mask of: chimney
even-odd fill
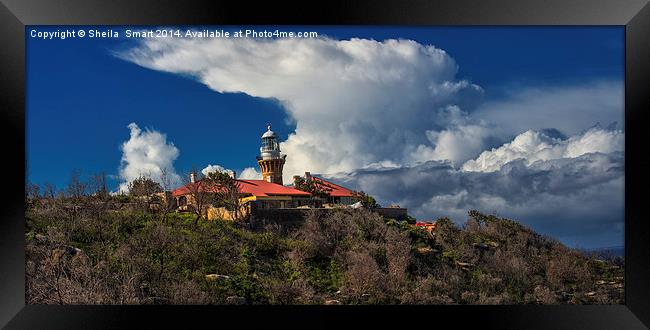
[[[305,181],[307,182],[311,182],[312,178],[310,172],[305,172]]]
[[[190,174],[190,181],[191,183],[195,183],[196,181],[196,174],[193,170]]]

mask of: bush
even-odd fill
[[[470,211],[468,221],[460,227],[448,218],[439,218],[433,236],[408,222],[385,219],[369,210],[335,209],[325,214],[312,212],[300,228],[293,231],[274,230],[255,232],[229,222],[196,220],[195,215],[114,208],[83,198],[72,201],[54,200],[31,205],[26,212],[26,298],[28,304],[321,304],[332,298],[347,304],[534,304],[577,303],[610,304],[623,302],[624,259],[619,258],[599,259],[568,248],[553,239],[539,235],[512,220]]]

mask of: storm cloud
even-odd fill
[[[330,176],[336,181],[355,189],[373,193],[377,199],[385,205],[394,204],[409,208],[409,212],[421,219],[435,219],[441,217],[449,217],[460,223],[464,222],[468,210],[475,209],[515,219],[543,233],[551,235],[571,245],[589,248],[607,246],[621,246],[623,241],[624,187],[624,154],[620,149],[606,153],[598,152],[587,152],[571,157],[552,157],[534,160],[524,157],[513,159],[490,171],[467,171],[455,168],[449,161],[431,161],[411,167],[362,169],[354,172]],[[581,139],[574,137],[567,140],[559,140],[547,148],[558,147]],[[613,141],[609,143],[615,143],[616,137],[612,133]],[[595,134],[587,131],[583,136]]]

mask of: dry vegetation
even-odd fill
[[[623,259],[600,260],[568,248],[553,239],[541,236],[513,221],[471,211],[467,222],[460,228],[448,219],[439,219],[434,235],[407,223],[384,218],[367,210],[340,210],[322,218],[313,213],[299,229],[287,231],[277,227],[255,232],[241,224],[222,221],[195,221],[197,215],[151,210],[125,196],[73,196],[28,199],[26,214],[26,298],[28,304],[618,304],[623,303]]]

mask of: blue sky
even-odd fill
[[[167,67],[123,54],[143,46],[143,40],[70,38],[65,40],[44,40],[29,37],[29,30],[55,31],[64,27],[27,27],[27,172],[29,181],[39,184],[50,182],[62,189],[67,184],[71,171],[76,168],[87,174],[103,171],[111,175],[110,188],[115,191],[120,183],[121,145],[129,139],[129,123],[135,123],[143,130],[150,129],[163,134],[180,151],[173,164],[178,173],[215,164],[241,172],[245,167],[256,167],[255,158],[266,123],[270,121],[283,142],[301,125],[307,130],[311,119],[299,106],[309,101],[297,98],[294,103],[283,101],[284,91],[266,91],[262,83],[248,89],[231,87],[225,81],[209,81],[210,69],[198,76],[180,70],[178,65]],[[446,53],[458,70],[445,79],[480,86],[481,96],[455,95],[453,106],[458,105],[465,125],[460,127],[457,120],[437,120],[431,128],[421,128],[422,137],[413,138],[418,144],[438,138],[437,142],[420,149],[418,159],[386,157],[382,148],[351,163],[341,161],[328,167],[310,166],[315,173],[341,172],[340,177],[356,188],[367,189],[374,185],[361,180],[361,172],[374,168],[412,167],[427,161],[451,160],[456,171],[464,162],[478,158],[480,152],[498,148],[529,129],[558,129],[564,139],[582,133],[597,122],[588,115],[572,114],[569,106],[564,119],[555,112],[536,114],[554,119],[537,128],[506,122],[512,115],[504,110],[529,106],[529,101],[537,102],[530,109],[548,108],[563,110],[556,105],[569,100],[582,100],[582,94],[610,95],[602,92],[621,87],[624,76],[624,28],[617,27],[283,27],[288,31],[315,31],[336,41],[354,38],[378,40],[395,39],[414,40],[418,46],[432,45]],[[448,126],[483,136],[481,142],[474,148],[462,144],[465,154],[442,152],[442,137],[453,132]],[[574,245],[616,245],[622,241],[622,228],[617,237],[586,239],[572,238],[570,231],[562,234]],[[602,125],[609,125],[612,118],[619,118],[618,129],[622,129],[622,108],[605,107],[593,116]],[[416,205],[420,218],[434,217],[435,213]],[[386,197],[386,202],[411,203],[396,197]],[[395,106],[400,93],[389,103],[376,103],[382,106]],[[486,134],[492,124],[501,134]],[[220,93],[215,90],[224,86],[233,93]],[[110,27],[122,35],[126,27]],[[224,27],[232,32],[246,27]],[[457,196],[462,189],[444,196]],[[353,123],[363,129],[365,122]],[[488,125],[490,118],[501,118]],[[340,90],[332,95],[345,96]],[[297,149],[287,144],[287,150]],[[309,79],[308,84],[320,83]],[[548,99],[550,104],[538,103]]]

